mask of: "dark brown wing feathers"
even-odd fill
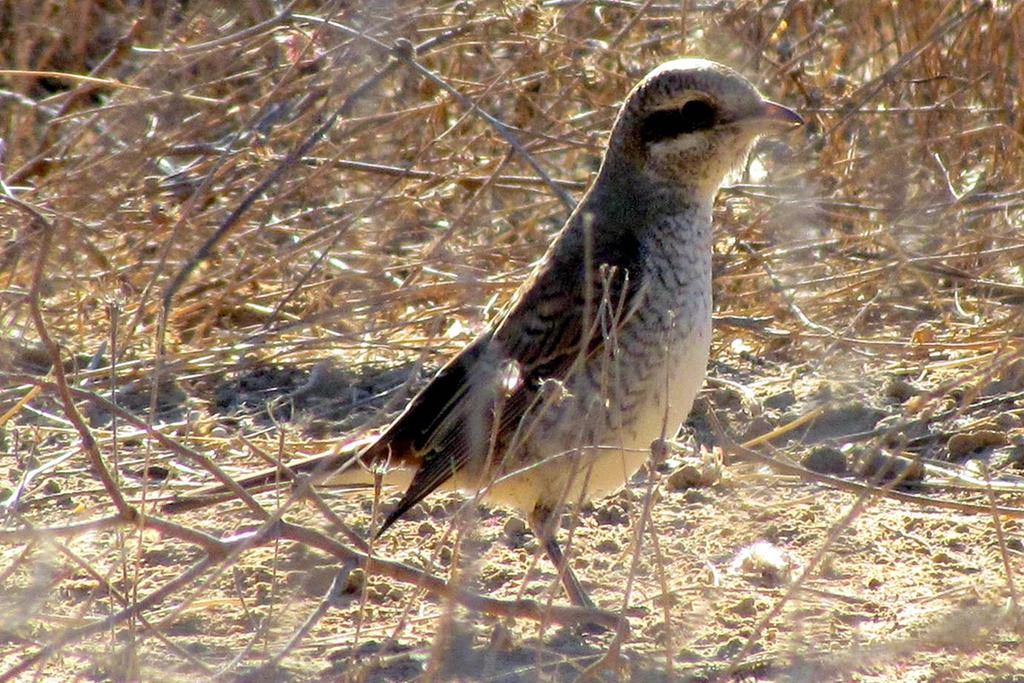
[[[484,462],[490,449],[495,409],[499,410],[501,423],[496,432],[513,434],[524,416],[536,402],[539,389],[546,378],[565,380],[576,362],[601,350],[609,319],[620,325],[636,304],[642,288],[639,245],[635,238],[607,235],[586,251],[572,233],[560,236],[542,266],[492,330],[480,336],[442,368],[393,423],[350,466],[374,467],[389,459],[391,465],[419,466],[409,487],[377,533],[381,534],[406,512],[471,462]],[[332,471],[355,457],[350,453],[316,457],[288,464],[291,470],[307,474]],[[163,509],[169,512],[183,512],[231,496],[219,485],[199,494],[168,503]],[[264,487],[289,478],[284,472],[271,468],[238,481],[245,488]],[[521,381],[510,392],[501,388],[501,364],[515,360]],[[589,269],[584,262],[584,251],[593,253]],[[590,287],[583,284],[587,269],[590,273]],[[588,306],[584,294],[589,291],[592,297]]]
[[[638,275],[639,247],[635,241],[618,239],[613,253],[595,249],[591,271],[592,305],[585,306],[583,279],[585,273],[582,250],[568,256],[577,259],[573,268],[563,260],[554,268],[544,266],[532,281],[523,286],[522,293],[486,340],[487,348],[475,351],[466,361],[496,366],[507,360],[515,360],[522,378],[517,387],[506,395],[500,386],[501,372],[495,368],[468,368],[460,378],[474,376],[474,394],[463,387],[449,386],[437,395],[458,396],[458,404],[449,403],[448,417],[457,416],[450,424],[429,415],[440,402],[429,400],[418,401],[395,424],[408,420],[412,425],[427,421],[442,428],[423,431],[417,445],[422,461],[407,491],[376,534],[380,535],[411,508],[469,463],[485,461],[494,434],[513,434],[529,408],[537,403],[537,393],[546,378],[565,380],[575,362],[600,350],[604,342],[599,316],[604,312],[620,324],[632,309],[641,286]],[[500,411],[501,427],[494,431],[493,415]],[[455,360],[460,359],[483,340],[478,340]],[[421,396],[434,389],[433,381]]]

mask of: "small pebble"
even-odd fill
[[[610,504],[598,509],[596,516],[598,522],[602,524],[619,525],[623,525],[627,523],[628,519],[626,512],[623,507],[617,504]]]
[[[699,469],[691,464],[686,464],[674,471],[668,478],[668,484],[671,489],[676,491],[680,491],[699,486],[702,479]]]
[[[708,503],[711,499],[711,498],[697,489],[688,489],[683,494],[683,499],[686,504],[693,505],[702,505]]]
[[[730,569],[735,573],[740,573],[749,576],[766,585],[777,586],[788,583],[791,579],[795,562],[790,559],[788,554],[785,550],[766,541],[757,541],[739,551],[730,565]]]
[[[699,460],[692,459],[681,466],[668,477],[668,484],[671,489],[681,491],[688,489],[712,486],[720,481],[722,474],[722,466],[721,453],[719,449],[709,450],[702,448],[699,454]]]
[[[757,606],[756,601],[752,596],[747,596],[729,606],[728,610],[734,614],[745,617],[751,617],[757,615]]]
[[[758,416],[749,421],[743,433],[741,440],[745,442],[754,439],[770,432],[774,429],[774,425],[769,420],[762,416]]]
[[[921,390],[916,387],[905,379],[901,377],[892,377],[885,385],[883,391],[885,396],[898,402],[903,403],[915,396],[921,394]]]
[[[994,446],[1005,446],[1008,442],[1007,435],[1003,432],[991,429],[980,429],[969,432],[961,432],[950,437],[947,444],[950,458],[957,460],[975,451]]]
[[[509,540],[516,541],[521,541],[527,530],[527,525],[522,519],[513,516],[508,518],[504,525],[504,533]]]
[[[815,446],[801,460],[802,465],[812,471],[824,474],[842,475],[848,472],[848,464],[846,456],[841,450],[826,446]]]
[[[935,327],[926,322],[918,325],[914,330],[911,337],[911,344],[926,344],[934,342],[937,336]]]
[[[996,424],[1001,428],[1006,430],[1010,430],[1018,428],[1022,426],[1022,419],[1020,415],[1010,412],[1005,412],[998,415],[995,420]]]
[[[795,393],[788,389],[769,397],[764,400],[765,407],[776,410],[786,410],[796,403]]]
[[[899,478],[901,484],[909,484],[920,483],[924,478],[926,473],[924,465],[920,461],[902,456],[890,454],[883,451],[862,453],[857,466],[857,473],[862,477],[869,479],[878,479],[882,482],[887,482]]]

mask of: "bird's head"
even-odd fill
[[[712,197],[727,174],[743,164],[756,138],[762,134],[790,129],[802,123],[801,117],[791,110],[764,98],[750,82],[730,68],[708,60],[685,58],[664,63],[653,70],[636,85],[623,103],[612,131],[606,163],[640,173],[654,183],[674,185]]]

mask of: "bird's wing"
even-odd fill
[[[492,445],[492,434],[513,434],[525,414],[536,402],[540,386],[546,379],[567,380],[575,363],[602,351],[608,330],[623,323],[637,306],[642,289],[639,247],[634,238],[619,236],[597,241],[590,249],[583,246],[576,232],[562,234],[531,279],[521,287],[509,308],[495,324],[449,361],[375,441],[357,455],[350,453],[319,456],[288,464],[294,472],[327,473],[341,466],[377,466],[382,463],[417,467],[412,483],[377,533],[381,534],[401,516],[474,459],[484,462]],[[226,487],[215,486],[165,505],[166,512],[179,512],[223,500]],[[239,482],[245,488],[271,485],[288,476],[275,468],[253,474]],[[518,377],[514,385],[502,385],[502,374],[512,366]],[[501,422],[496,428],[492,419],[498,409]]]
[[[524,288],[496,329],[494,337],[510,358],[515,360],[526,378],[540,381],[551,378],[565,381],[575,363],[603,349],[608,334],[627,320],[639,302],[643,285],[639,248],[634,239],[623,238],[602,248],[599,244],[590,249],[589,264],[581,248],[568,258],[544,265]]]
[[[457,424],[465,419],[465,413],[473,396],[474,385],[479,383],[490,364],[491,341],[494,330],[489,330],[478,337],[448,362],[410,402],[399,416],[362,455],[366,462],[406,465],[418,463],[422,453],[436,447],[438,435],[457,429]]]
[[[421,462],[407,491],[376,534],[380,535],[410,509],[470,462],[485,462],[498,437],[514,433],[524,415],[536,403],[541,384],[548,379],[565,381],[580,360],[602,351],[608,331],[622,324],[636,307],[642,290],[639,247],[635,240],[619,239],[605,248],[582,249],[564,234],[529,281],[525,283],[504,315],[487,334],[479,338],[449,363],[434,379],[372,448],[391,447],[393,454],[412,451]],[[500,413],[500,425],[494,426],[493,414]],[[584,283],[589,270],[590,284]]]
[[[413,480],[398,505],[390,514],[377,532],[378,537],[407,511],[449,479],[472,458],[486,452],[480,445],[487,442],[491,424],[490,413],[496,396],[492,389],[499,362],[494,353],[493,329],[476,339],[442,368],[379,438],[362,456],[368,461],[418,466]]]

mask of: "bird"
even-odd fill
[[[595,606],[565,559],[556,536],[564,507],[613,493],[646,463],[654,444],[676,435],[704,382],[712,334],[712,211],[714,199],[727,174],[743,166],[758,136],[786,131],[804,123],[795,111],[765,98],[751,82],[728,66],[702,58],[684,57],[658,65],[632,88],[618,110],[597,175],[529,277],[489,326],[448,361],[379,435],[355,453],[332,453],[290,463],[289,470],[336,483],[363,479],[405,486],[403,495],[374,534],[380,536],[427,496],[439,489],[460,488],[486,504],[505,506],[524,516],[557,571],[570,602],[583,607]],[[174,513],[224,499],[227,488],[220,484],[170,502],[162,509]],[[280,482],[283,472],[273,467],[237,481],[248,489]]]

